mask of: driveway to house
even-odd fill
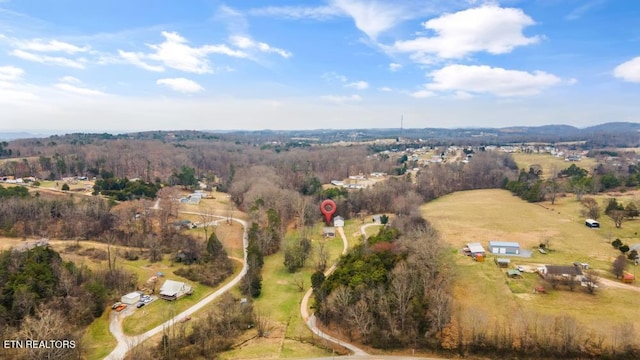
[[[360,232],[364,237],[365,241],[368,237],[366,233],[366,228],[374,226],[383,226],[382,224],[378,223],[367,223],[369,224],[362,225],[360,228]]]
[[[315,314],[309,314],[308,310],[309,306],[308,305],[313,289],[310,287],[302,299],[300,311],[303,319],[311,331],[316,335],[323,339],[348,349],[355,355],[354,359],[362,359],[369,358],[368,353],[352,344],[343,341],[325,333],[317,327]],[[342,255],[346,254],[348,249],[348,241],[345,235],[343,227],[338,227],[337,231],[340,235],[343,241],[343,248]],[[333,264],[329,269],[324,272],[325,276],[327,277],[335,270],[337,265]]]
[[[610,288],[623,289],[639,292],[640,292],[640,287],[637,286],[632,284],[626,284],[619,281],[610,280],[610,279],[601,278],[597,280],[600,284],[600,285],[606,288]]]
[[[127,309],[121,313],[112,312],[110,316],[110,324],[109,329],[117,341],[117,347],[104,359],[113,360],[122,360],[130,349],[143,342],[153,336],[162,332],[165,328],[173,325],[178,321],[192,315],[238,284],[248,271],[247,258],[247,250],[248,242],[246,221],[232,217],[232,220],[240,223],[243,227],[243,237],[244,259],[243,266],[239,274],[224,286],[173,318],[142,334],[134,336],[129,336],[124,334],[122,328],[122,323],[124,318],[132,313],[132,309]],[[193,212],[181,212],[186,214],[203,215],[202,213]],[[213,216],[217,218],[226,219],[228,217],[221,216]]]

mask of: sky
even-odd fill
[[[467,0],[241,0],[223,2],[210,0],[57,0],[0,0],[0,131],[121,132],[151,130],[278,130],[384,128],[438,128],[527,126],[562,124],[584,127],[614,121],[640,122],[640,0],[515,0],[493,1]]]

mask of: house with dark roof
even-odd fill
[[[554,289],[559,285],[565,285],[572,289],[576,286],[580,285],[583,276],[582,267],[573,265],[568,266],[552,265],[545,265],[539,272],[542,277],[548,282],[549,282]]]

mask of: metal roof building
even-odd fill
[[[494,241],[489,241],[489,247],[491,254],[512,255],[520,255],[520,244],[516,242]]]
[[[471,254],[471,255],[478,254],[485,254],[485,250],[481,244],[479,243],[468,243],[467,246]]]

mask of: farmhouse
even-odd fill
[[[160,289],[160,297],[166,300],[176,300],[185,295],[190,294],[192,290],[191,287],[184,283],[172,280],[166,280]]]
[[[125,304],[131,305],[136,303],[140,301],[140,293],[136,292],[131,292],[131,293],[124,295],[121,298],[121,302]]]
[[[343,218],[340,216],[336,216],[333,221],[334,225],[334,227],[344,227],[344,218]]]
[[[490,240],[489,245],[490,252],[493,254],[508,255],[520,255],[520,247],[519,243],[515,242],[491,241]]]
[[[543,278],[551,283],[554,288],[559,284],[567,285],[571,287],[581,282],[583,275],[582,270],[580,266],[569,266],[549,265],[545,265],[539,273]]]

